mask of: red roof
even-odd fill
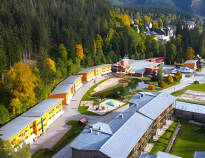
[[[88,118],[87,117],[84,117],[80,118],[79,122],[83,123],[84,124],[88,122]]]

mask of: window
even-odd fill
[[[29,127],[31,128],[29,129],[33,129],[33,125]]]
[[[10,143],[14,144],[16,141],[16,139],[15,139]]]

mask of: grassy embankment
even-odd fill
[[[175,145],[173,147],[172,154],[182,157],[187,158],[193,158],[194,152],[197,151],[204,151],[205,147],[205,130],[202,130],[200,126],[188,123],[189,122],[185,120],[181,120],[182,128],[180,133],[177,138]]]

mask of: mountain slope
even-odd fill
[[[193,13],[199,15],[205,16],[205,0],[107,0],[114,4],[121,5],[129,6],[130,5],[140,5],[157,6],[163,6],[173,8],[181,9],[186,11],[190,13]]]

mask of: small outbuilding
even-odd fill
[[[186,60],[184,64],[184,66],[194,70],[198,69],[197,68],[197,64],[198,60]]]

